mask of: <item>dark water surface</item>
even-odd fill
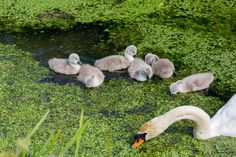
[[[0,42],[4,44],[9,44],[14,45],[18,48],[23,50],[32,52],[35,59],[40,61],[43,65],[47,65],[48,58],[57,57],[67,58],[70,53],[76,53],[80,55],[82,62],[87,63],[93,64],[93,62],[97,59],[112,53],[108,53],[110,51],[99,48],[99,44],[107,45],[105,43],[109,35],[103,31],[99,29],[83,28],[75,28],[69,31],[50,30],[46,31],[37,31],[31,30],[20,33],[16,33],[0,32]]]
[[[0,42],[4,44],[9,44],[14,46],[20,49],[31,52],[34,58],[39,61],[41,65],[48,67],[48,60],[53,57],[64,58],[68,58],[70,53],[75,53],[79,54],[80,58],[83,63],[88,63],[92,65],[94,64],[95,60],[103,57],[109,55],[117,53],[111,50],[114,48],[109,44],[107,44],[109,34],[102,29],[98,27],[94,28],[89,28],[85,26],[76,27],[69,31],[53,30],[41,31],[31,30],[19,33],[0,32]],[[44,78],[39,82],[56,82],[62,84],[68,83],[75,82],[75,77],[71,76],[67,76],[54,73],[52,77],[48,78]],[[118,76],[127,77],[127,71],[115,73],[105,73],[106,77],[106,80],[114,79]]]

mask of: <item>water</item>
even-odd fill
[[[0,42],[4,44],[9,44],[14,45],[18,48],[23,50],[32,52],[35,59],[40,61],[43,65],[47,65],[48,58],[57,57],[67,58],[70,53],[78,53],[81,57],[81,62],[88,63],[92,64],[96,59],[112,53],[109,53],[108,48],[105,48],[106,50],[99,48],[98,44],[106,45],[105,43],[108,37],[108,33],[106,33],[100,28],[86,28],[88,27],[81,28],[77,27],[69,31],[47,30],[49,31],[35,31],[31,30],[21,33],[16,33],[0,32]]]
[[[83,63],[88,63],[92,65],[94,64],[95,60],[104,57],[108,55],[117,54],[117,52],[111,51],[114,49],[112,45],[107,43],[109,34],[105,32],[103,28],[98,26],[92,28],[85,26],[76,27],[71,30],[67,31],[52,30],[42,31],[29,30],[21,33],[0,32],[0,42],[4,44],[8,44],[13,45],[17,48],[27,51],[31,52],[34,58],[39,61],[41,65],[48,67],[48,60],[53,57],[64,58],[68,58],[70,53],[75,53],[79,54],[80,58]],[[76,78],[72,76],[67,76],[53,73],[52,77],[42,78],[41,82],[56,82],[62,84],[68,83],[75,82]],[[106,77],[106,80],[114,79],[118,76],[124,77],[128,76],[126,71],[121,72],[113,73],[105,73]]]

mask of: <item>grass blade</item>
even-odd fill
[[[81,135],[79,136],[78,137],[76,141],[76,146],[75,153],[75,157],[78,157],[78,153],[81,140]],[[80,130],[83,126],[83,122],[84,112],[82,108],[81,113],[79,127]]]
[[[52,151],[53,147],[56,143],[61,133],[61,131],[58,131],[57,133],[52,140],[48,146],[46,151],[45,151],[44,155],[48,155],[48,153]]]
[[[61,157],[64,155],[75,142],[77,140],[79,136],[81,136],[83,132],[88,124],[88,121],[86,121],[83,126],[76,131],[76,133],[66,145],[59,154],[58,156]]]
[[[37,152],[36,156],[45,156],[51,151],[57,140],[58,139],[61,132],[59,130],[55,136],[55,130],[51,131],[51,132],[49,137],[42,148],[42,149]]]
[[[49,109],[46,113],[36,125],[31,131],[31,132],[28,133],[26,137],[22,139],[18,139],[17,144],[19,146],[17,146],[19,149],[19,156],[21,157],[25,157],[27,154],[27,152],[29,148],[31,142],[30,139],[34,134],[39,127],[45,119],[49,113]]]
[[[79,128],[82,128],[83,124],[84,112],[82,108],[80,118]]]
[[[45,119],[49,113],[51,111],[48,110],[47,112],[36,125],[32,130],[33,131],[29,132],[27,136],[25,137],[29,139],[31,138],[31,137],[36,131]]]
[[[112,146],[110,136],[109,130],[107,128],[104,132],[105,136],[105,145],[108,152],[108,156],[111,157],[113,156],[113,152],[112,148],[113,150]]]
[[[54,130],[52,131],[51,132],[48,139],[47,140],[43,146],[40,150],[39,152],[38,150],[37,156],[43,155],[45,153],[48,146],[50,142],[53,138],[55,135],[54,136],[55,130]]]
[[[33,138],[33,145],[32,152],[33,150],[33,155],[34,157],[37,151],[36,149],[37,145],[37,140],[38,136],[37,132],[35,132]]]

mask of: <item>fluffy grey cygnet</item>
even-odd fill
[[[177,94],[178,92],[183,93],[191,92],[205,89],[209,88],[210,84],[213,82],[214,78],[213,74],[211,73],[197,73],[199,74],[194,74],[184,78],[183,80],[179,80],[176,82],[171,84],[169,88],[170,88],[171,95],[172,94]]]
[[[88,64],[83,64],[80,69],[80,71],[78,77],[77,77],[80,82],[84,83],[86,87],[90,88],[91,87],[96,87],[100,86],[103,82],[105,77],[101,70],[100,70],[96,67],[92,66]]]
[[[119,70],[126,69],[134,59],[134,57],[137,53],[137,48],[133,45],[131,45],[127,47],[124,52],[124,56],[118,55],[113,55],[105,57],[101,59],[96,60],[94,65],[100,69],[100,70],[113,72]]]
[[[158,76],[159,77],[164,79],[169,78],[174,74],[175,70],[174,64],[168,59],[164,58],[162,59],[158,59],[160,58],[156,55],[151,53],[148,53],[145,57],[145,62],[148,64],[152,66],[152,68],[153,74]]]
[[[70,54],[68,59],[53,58],[49,59],[48,64],[50,69],[56,72],[57,73],[63,74],[70,75],[78,74],[80,70],[81,66],[81,64],[80,59],[78,55],[74,53]]]
[[[146,63],[141,59],[139,58],[135,58],[133,62],[130,65],[128,69],[129,76],[134,79],[138,81],[146,81],[146,80],[151,78],[153,75],[152,69],[151,66]]]

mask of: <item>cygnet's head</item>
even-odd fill
[[[129,56],[135,57],[137,54],[137,50],[136,46],[132,45],[131,45],[127,47],[126,48],[124,51],[125,56],[126,55],[131,55]]]
[[[145,62],[150,65],[154,63],[155,61],[159,60],[159,57],[157,55],[150,53],[148,53],[145,57]]]
[[[182,81],[180,80],[176,82],[171,84],[169,88],[170,90],[171,95],[175,95],[179,92],[180,88],[180,85],[182,85]]]
[[[152,69],[148,67],[142,67],[141,70],[142,75],[146,76],[149,80],[153,75]]]
[[[69,63],[74,64],[78,64],[76,63],[82,64],[79,57],[76,53],[71,53],[73,54],[70,54],[68,59]]]

